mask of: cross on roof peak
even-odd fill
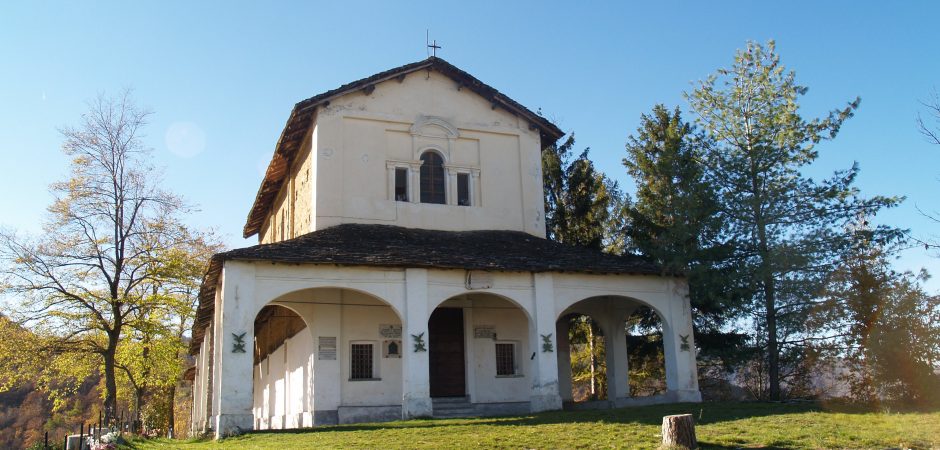
[[[429,38],[429,34],[426,29],[426,46],[428,49],[428,57],[436,57],[436,50],[442,48],[441,46],[437,45],[436,40],[431,41]]]

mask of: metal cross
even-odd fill
[[[431,55],[429,56],[433,56],[436,57],[436,50],[442,48],[442,47],[437,45],[436,42],[436,38],[432,43],[429,39],[429,34],[427,30],[426,31],[426,45],[430,51]]]
[[[430,45],[429,43],[428,48],[430,48],[432,53],[433,54],[431,55],[436,57],[436,50],[442,48],[442,47],[437,45],[436,42],[436,40],[434,40]]]

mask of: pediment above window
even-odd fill
[[[419,116],[412,126],[410,131],[413,136],[429,137],[434,138],[441,138],[451,140],[459,138],[459,132],[456,127],[442,118],[434,116]]]

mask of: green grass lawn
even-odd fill
[[[597,411],[544,413],[525,416],[494,418],[401,421],[388,423],[335,426],[287,432],[256,432],[219,441],[176,441],[164,439],[134,441],[127,448],[139,449],[190,448],[194,449],[243,448],[261,449],[358,448],[381,449],[416,448],[656,448],[660,442],[660,426],[663,415],[690,413],[696,417],[696,432],[702,448],[732,449],[737,448],[940,448],[940,412],[908,413],[837,412],[814,404],[729,403],[704,403],[653,406]]]

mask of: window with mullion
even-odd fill
[[[427,203],[444,204],[446,200],[445,188],[446,184],[446,176],[442,157],[434,151],[428,151],[421,155],[422,164],[420,170],[420,202]]]

